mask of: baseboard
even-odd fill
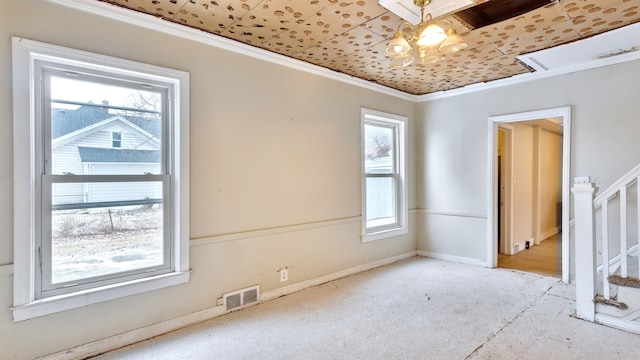
[[[412,251],[407,253],[391,257],[365,264],[343,270],[319,277],[269,291],[261,294],[260,299],[262,301],[266,301],[286,295],[303,290],[304,289],[322,284],[369,270],[394,263],[418,255],[418,251]]]
[[[595,322],[604,325],[637,334],[640,334],[640,322],[626,320],[608,315],[599,313],[595,313]]]
[[[549,229],[548,229],[545,231],[540,233],[540,238],[539,242],[541,243],[542,241],[547,239],[561,232],[559,227],[554,227]]]
[[[65,350],[38,358],[35,360],[81,360],[145,340],[173,331],[211,319],[224,314],[223,306],[217,306],[208,309],[169,320],[96,341]]]
[[[445,254],[426,251],[419,250],[417,253],[419,256],[442,260],[459,263],[478,266],[487,267],[487,262],[476,259]]]
[[[223,306],[216,306],[204,310],[131,331],[75,347],[42,357],[36,360],[80,360],[145,340],[226,314]],[[262,293],[257,304],[328,282],[397,262],[418,255],[415,250],[407,253],[364,264],[305,281]]]

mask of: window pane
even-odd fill
[[[51,213],[52,283],[61,283],[162,265],[164,261],[162,182],[133,182],[121,183],[87,183],[53,184],[53,199],[60,198],[59,191],[73,186],[87,190],[86,199],[93,202],[60,203],[54,200]]]
[[[120,86],[55,76],[51,76],[51,174],[95,174],[99,173],[118,174],[126,174],[161,173],[162,143],[161,110],[162,94],[158,92],[146,91]]]
[[[365,173],[390,173],[394,172],[394,157],[393,150],[395,146],[394,141],[394,132],[392,128],[372,125],[365,125],[364,132],[365,130],[364,148],[365,154]]]
[[[366,227],[373,227],[392,224],[397,222],[396,208],[395,181],[394,177],[366,177]]]
[[[103,182],[101,183],[57,183],[52,185],[52,204],[58,208],[71,208],[73,207],[81,209],[87,207],[86,203],[114,202],[133,201],[158,201],[162,199],[162,188],[160,182],[132,182],[128,183],[114,182]]]

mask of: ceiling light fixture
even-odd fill
[[[386,55],[392,59],[389,65],[390,69],[398,69],[406,67],[418,60],[420,64],[434,63],[444,58],[444,56],[464,49],[467,45],[461,37],[456,32],[451,23],[447,21],[449,28],[446,32],[433,20],[430,13],[424,14],[425,7],[430,4],[432,0],[413,0],[414,4],[420,8],[420,23],[415,26],[404,19],[399,25],[397,31],[392,39],[388,44],[385,51]],[[406,24],[411,28],[409,33],[403,32],[402,26]]]

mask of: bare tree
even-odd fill
[[[145,91],[135,91],[128,96],[125,101],[127,107],[152,111],[159,112],[161,111],[161,98],[159,94]],[[139,113],[138,116],[151,117],[156,117],[157,115],[153,113],[143,112],[145,113]]]
[[[372,160],[377,158],[390,156],[389,155],[391,148],[391,141],[387,132],[383,131],[376,131],[372,127],[367,133],[367,143],[366,148],[367,152],[366,154],[368,158]]]

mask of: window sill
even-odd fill
[[[160,275],[159,276],[131,281],[98,288],[37,300],[27,304],[16,306],[12,308],[14,322],[17,322],[93,304],[160,289],[189,282],[190,272],[187,271]]]
[[[396,236],[403,235],[408,233],[408,227],[404,227],[402,228],[397,228],[384,230],[368,233],[362,235],[362,242],[364,243]]]

